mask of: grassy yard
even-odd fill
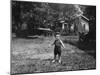
[[[53,63],[51,62],[53,58],[53,47],[48,47],[48,45],[54,41],[54,38],[52,37],[46,37],[46,38],[42,36],[41,37],[39,36],[35,36],[37,37],[27,38],[12,38],[11,51],[11,74],[33,73],[42,72],[47,72],[62,71],[85,70],[91,69],[95,69],[96,67],[96,59],[91,55],[90,55],[85,51],[81,49],[76,46],[69,43],[65,42],[66,49],[63,49],[62,52],[62,64],[56,63],[57,62]],[[68,39],[73,40],[77,40],[77,37],[65,37],[61,39],[63,40]]]

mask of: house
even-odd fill
[[[82,33],[87,34],[89,31],[89,19],[83,15],[80,15],[80,16],[71,21],[70,24],[64,21],[66,20],[63,18],[61,18],[59,19],[61,24],[59,25],[61,25],[61,29],[64,30],[68,30],[66,31],[70,33],[70,31],[74,31],[76,33]]]
[[[63,31],[67,25],[68,27],[68,24],[63,20],[61,21],[60,22],[62,26],[61,25]]]
[[[77,26],[77,30],[79,35],[79,41],[84,41],[88,38],[86,37],[89,32],[89,19],[83,15],[81,15],[77,21],[78,22]]]
[[[80,24],[76,26],[78,26],[78,32],[86,34],[89,32],[89,19],[83,15],[82,14],[79,18]]]

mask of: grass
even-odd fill
[[[33,73],[48,72],[69,71],[82,70],[95,69],[96,67],[96,62],[95,58],[91,55],[88,54],[83,50],[74,45],[68,44],[70,43],[65,43],[66,49],[63,49],[62,52],[62,64],[56,63],[58,62],[54,63],[51,62],[53,58],[53,47],[48,47],[49,44],[53,42],[54,38],[52,37],[46,37],[46,38],[38,36],[40,37],[36,38],[33,39],[33,38],[28,39],[24,38],[14,38],[12,39],[11,54],[11,74],[21,74],[25,73],[23,74]],[[77,41],[77,37],[72,37],[72,38],[68,36],[69,37],[63,37],[62,39],[64,40],[65,38],[68,39],[74,40],[76,39]]]

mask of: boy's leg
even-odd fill
[[[54,48],[54,58],[52,62],[55,62],[56,60],[56,54],[57,56],[56,48]]]
[[[58,54],[58,62],[61,63],[61,55]]]
[[[54,60],[56,60],[56,55],[54,53]]]
[[[52,62],[55,62],[56,60],[56,55],[54,53],[54,58]]]
[[[61,63],[61,48],[58,53],[58,62]]]

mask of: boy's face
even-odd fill
[[[60,36],[58,35],[56,35],[56,39],[60,39]]]

